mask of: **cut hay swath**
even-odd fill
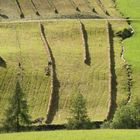
[[[96,0],[98,4],[104,13],[108,16],[109,16],[109,13],[108,12],[102,3],[102,1],[100,0]]]
[[[51,0],[47,0],[47,1],[50,6],[54,11],[55,14],[58,14],[59,12],[56,7],[53,1]]]
[[[20,18],[24,18],[25,17],[22,9],[20,4],[19,0],[17,0],[15,1],[20,15]]]
[[[40,16],[40,13],[39,13],[37,8],[33,0],[30,0],[32,7],[37,16]]]

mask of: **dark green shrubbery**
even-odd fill
[[[133,103],[129,103],[125,105],[123,105],[119,107],[118,108],[116,112],[112,121],[110,122],[108,122],[108,121],[103,124],[102,127],[103,128],[107,128],[122,129],[135,129],[140,128],[140,102],[138,100],[134,100],[136,101],[133,101]]]
[[[28,115],[28,111],[27,102],[25,96],[25,95],[22,90],[20,85],[19,81],[17,81],[15,91],[15,93],[13,97],[10,101],[10,107],[7,109],[6,114],[6,118],[3,123],[4,129],[7,131],[20,131],[22,127],[22,126],[27,125],[30,123],[30,116]]]

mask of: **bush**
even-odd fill
[[[138,100],[134,100],[136,101],[133,101],[133,103],[130,103],[126,105],[122,106],[119,108],[117,110],[113,119],[113,120],[110,125],[111,128],[120,129],[130,129],[139,128],[140,126],[140,104]]]

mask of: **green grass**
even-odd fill
[[[0,139],[5,140],[140,140],[140,131],[138,130],[81,130],[79,131],[56,131],[36,132],[21,133],[5,134],[0,134]]]
[[[132,21],[132,25],[135,31],[135,34],[130,38],[124,41],[125,45],[125,58],[127,59],[128,63],[132,65],[132,69],[133,71],[132,76],[133,80],[132,95],[134,97],[139,97],[139,93],[140,77],[140,54],[139,56],[140,52],[140,21]],[[133,1],[131,0],[130,1],[124,0],[117,0],[118,7],[122,13],[124,13],[125,16],[128,16],[132,18],[140,18],[140,14],[139,16],[140,10],[140,6],[139,8],[140,1],[138,0]]]
[[[140,1],[138,0],[128,0],[130,1],[124,0],[116,0],[117,7],[124,15],[129,17],[132,18],[136,18],[140,19],[140,13],[139,15],[140,10],[140,6],[138,5],[140,5]]]

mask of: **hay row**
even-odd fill
[[[79,8],[73,0],[69,0],[74,9],[78,12],[81,12]]]
[[[109,16],[109,14],[107,10],[105,8],[101,1],[102,0],[96,0],[98,4],[104,13]]]
[[[51,0],[47,0],[47,1],[49,5],[54,11],[55,14],[58,14],[59,13],[56,7],[52,1]]]
[[[30,1],[34,11],[37,16],[41,16],[40,15],[36,6],[33,0]]]
[[[88,0],[84,0],[85,4],[87,5],[89,9],[91,9],[92,12],[97,13],[94,7],[92,9],[91,5],[90,5]]]
[[[85,29],[84,24],[80,22],[80,29],[82,41],[83,47],[83,57],[84,63],[87,63],[88,59],[87,52],[87,41],[85,37]]]
[[[18,0],[14,1],[16,2],[17,8],[20,10],[18,10],[20,14],[20,18],[25,18],[24,14],[20,5],[19,1]]]
[[[51,82],[51,86],[50,97],[48,103],[47,111],[46,116],[46,122],[47,122],[50,116],[52,105],[53,98],[54,94],[54,66],[53,62],[54,64],[53,60],[53,56],[52,56],[50,47],[45,35],[44,26],[41,24],[39,24],[40,28],[41,38],[44,44],[44,46],[46,50],[46,52],[48,56],[48,64],[50,68]]]
[[[111,56],[111,51],[110,36],[110,25],[108,21],[106,23],[107,40],[108,52],[108,62],[109,76],[108,74],[109,80],[108,86],[109,92],[109,98],[108,107],[106,119],[109,120],[112,108],[113,103],[112,99],[113,101],[112,88],[112,71]]]

